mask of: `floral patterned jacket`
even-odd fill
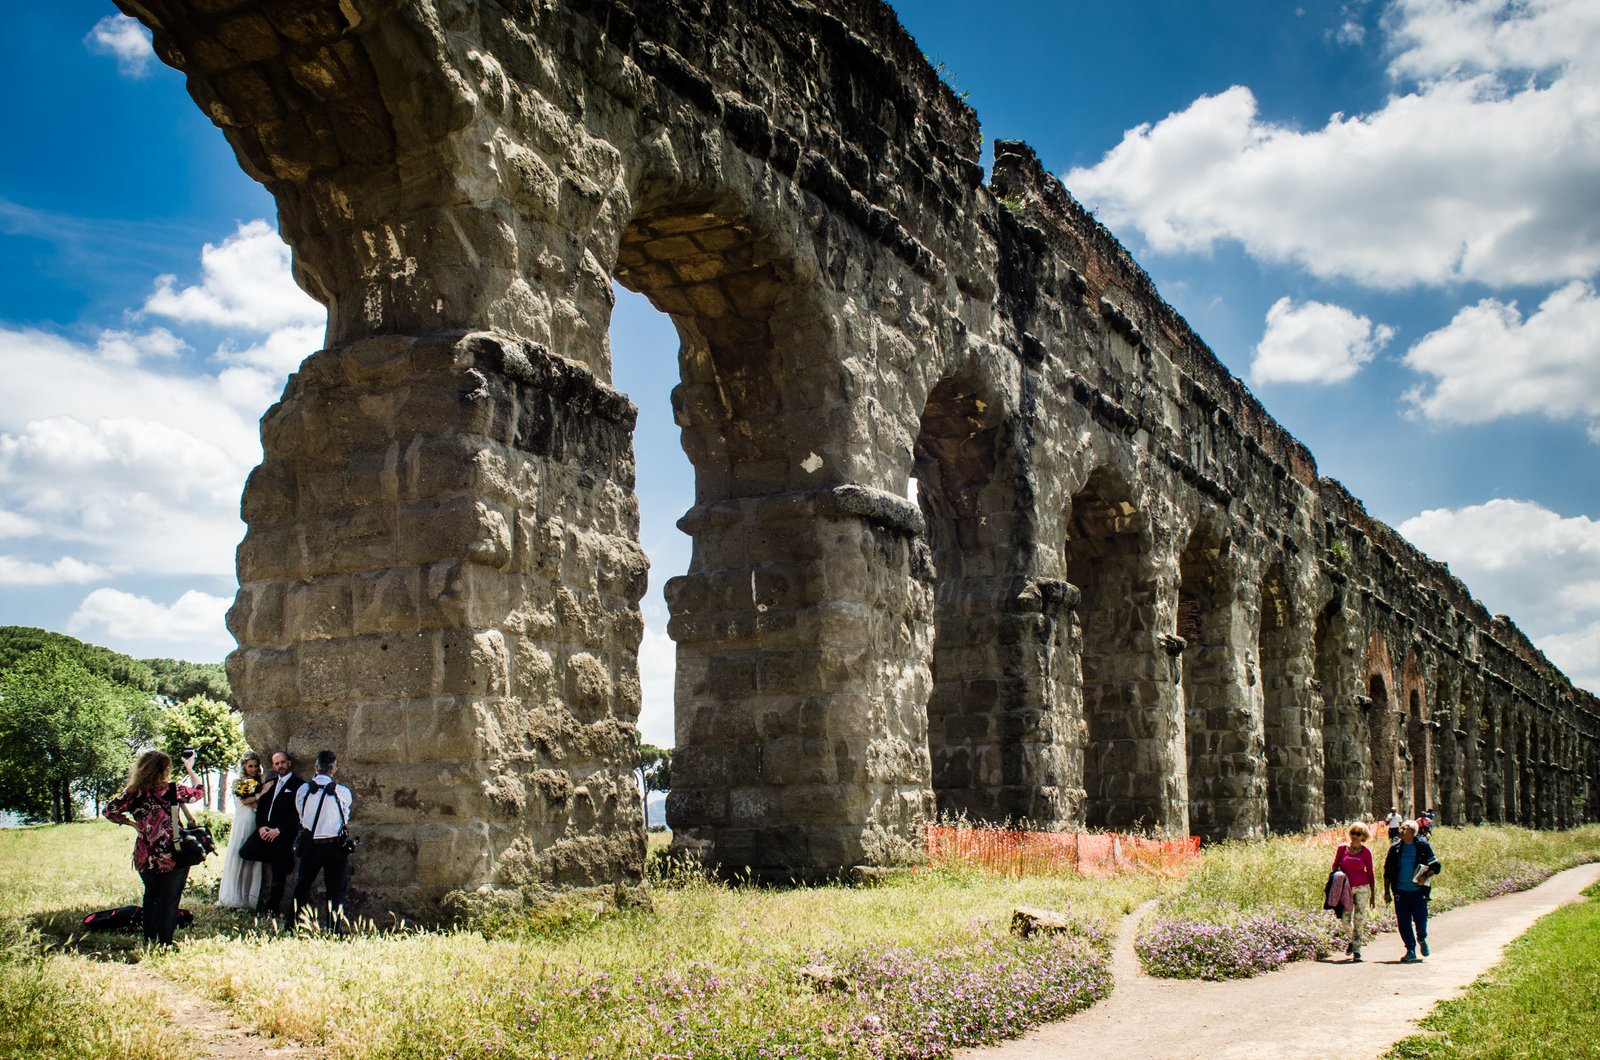
[[[172,807],[175,801],[191,803],[204,798],[204,789],[173,783],[164,792],[124,792],[111,800],[104,809],[103,816],[114,823],[132,825],[137,834],[133,855],[133,867],[140,872],[169,872],[176,868],[175,848],[172,829]]]

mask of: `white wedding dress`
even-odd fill
[[[234,816],[223,866],[218,905],[223,907],[255,909],[262,881],[263,869],[262,863],[243,860],[239,855],[240,849],[250,834],[257,830],[255,807],[245,805],[236,798]]]

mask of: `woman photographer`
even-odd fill
[[[163,752],[154,749],[141,754],[130,771],[124,792],[109,801],[102,816],[115,823],[131,825],[137,831],[132,863],[144,881],[143,928],[145,940],[171,946],[181,895],[187,880],[188,866],[178,863],[172,815],[178,802],[193,803],[203,798],[204,792],[193,770],[194,751],[187,751],[182,761],[190,783],[186,785],[171,783],[171,758]]]

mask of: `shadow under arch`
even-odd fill
[[[1132,488],[1112,469],[1097,468],[1072,498],[1065,547],[1065,576],[1082,591],[1075,636],[1079,664],[1074,715],[1082,718],[1084,729],[1082,760],[1083,822],[1087,828],[1167,830],[1183,829],[1187,814],[1183,793],[1175,790],[1181,766],[1181,733],[1173,704],[1161,702],[1161,682],[1146,679],[1161,631],[1149,627],[1147,616],[1154,615],[1158,588],[1146,515],[1135,505]]]
[[[1369,638],[1366,656],[1366,684],[1369,701],[1367,723],[1368,778],[1370,782],[1370,795],[1368,801],[1376,815],[1381,816],[1391,807],[1398,808],[1400,803],[1397,785],[1397,739],[1395,729],[1395,707],[1391,697],[1395,682],[1387,644],[1380,631],[1374,630]]]
[[[1403,732],[1397,733],[1397,738],[1404,741],[1404,759],[1410,770],[1409,798],[1411,802],[1409,809],[1402,811],[1409,817],[1415,817],[1434,806],[1436,789],[1430,728],[1432,711],[1420,652],[1413,646],[1407,655],[1403,671],[1406,710],[1402,716]]]
[[[1247,711],[1242,711],[1231,640],[1234,591],[1229,572],[1232,542],[1214,519],[1205,519],[1192,531],[1179,560],[1180,580],[1175,634],[1183,641],[1181,681],[1184,700],[1186,774],[1190,832],[1210,842],[1249,833],[1255,816],[1251,794],[1237,792],[1239,779],[1254,777],[1253,745]]]
[[[1064,819],[1064,743],[1060,714],[1044,709],[1041,684],[1055,669],[1054,656],[1064,647],[1066,628],[1049,606],[1042,605],[1043,619],[1023,630],[1017,619],[1016,538],[1028,528],[1019,524],[1018,475],[1008,473],[1007,462],[1016,451],[1016,424],[1000,383],[983,364],[970,360],[934,384],[923,405],[913,452],[912,474],[936,573],[931,695],[928,701],[929,748],[936,804],[941,815],[958,815],[986,823],[1023,822],[1046,828]]]

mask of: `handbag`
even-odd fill
[[[238,855],[241,860],[253,862],[267,862],[273,860],[272,844],[261,838],[258,832],[252,831],[240,847]]]
[[[179,827],[177,814],[172,815],[176,865],[191,867],[202,863],[216,849],[209,827],[197,822],[184,803],[177,801],[174,805],[188,823],[188,827]]]

